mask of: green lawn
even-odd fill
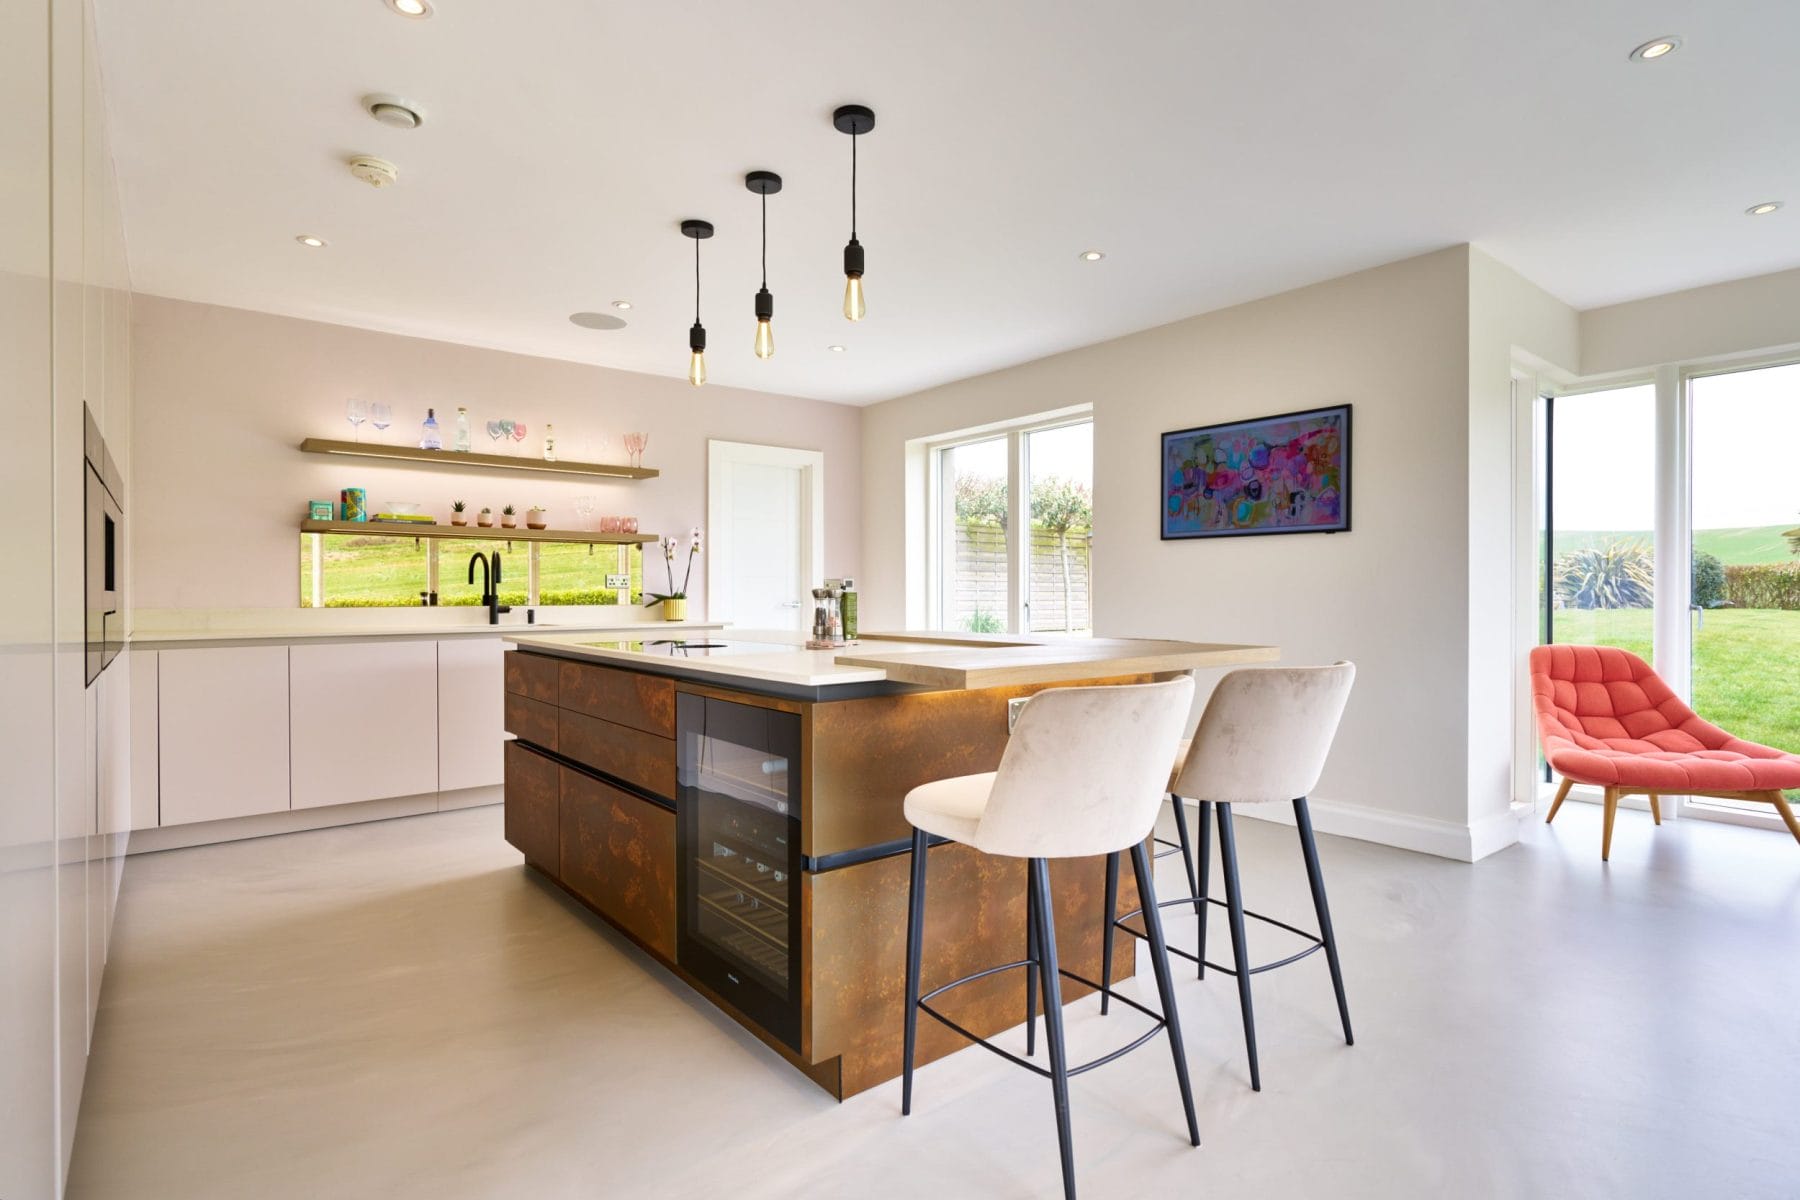
[[[1716,556],[1725,565],[1789,561],[1793,554],[1782,533],[1799,525],[1800,521],[1759,527],[1694,530],[1695,550]],[[1556,555],[1560,557],[1571,550],[1589,548],[1614,540],[1638,541],[1648,546],[1653,543],[1651,531],[1600,531],[1558,530],[1555,540]]]
[[[328,534],[323,538],[325,557],[325,595],[328,606],[415,605],[427,579],[426,542],[402,538]],[[611,545],[541,544],[539,589],[546,602],[614,603],[610,593],[603,594],[606,573],[618,571],[618,550]],[[494,541],[465,540],[445,541],[440,550],[440,605],[479,604],[480,584],[467,583],[471,555],[500,550],[503,564],[501,602],[523,606],[526,601],[528,543]],[[301,535],[300,574],[300,605],[311,606],[310,535]],[[635,546],[629,553],[634,598],[642,592],[644,556]],[[653,591],[664,583],[653,580]]]
[[[1718,609],[1695,615],[1693,680],[1695,710],[1704,718],[1745,739],[1800,753],[1800,611]],[[1651,661],[1652,613],[1646,609],[1560,610],[1555,614],[1556,641],[1618,646]]]

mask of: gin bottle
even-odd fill
[[[422,425],[422,431],[419,444],[420,448],[430,450],[441,450],[442,446],[438,423],[435,419],[434,409],[428,408],[428,415]]]
[[[464,453],[470,452],[472,448],[471,428],[467,408],[463,406],[458,406],[454,433],[454,451]]]

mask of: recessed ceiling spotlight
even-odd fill
[[[1757,204],[1747,209],[1746,214],[1754,216],[1768,215],[1782,208],[1784,203],[1776,200]]]
[[[431,16],[434,10],[428,0],[386,0],[387,6],[393,11],[402,16],[415,19],[423,19]]]
[[[296,235],[295,240],[299,243],[310,248],[322,248],[328,244],[324,240],[313,235]]]
[[[403,129],[416,129],[425,121],[425,112],[421,106],[396,95],[382,93],[366,95],[362,99],[363,108],[375,119],[388,126]]]
[[[1089,249],[1084,251],[1079,254],[1079,258],[1083,261],[1090,262],[1097,262],[1107,257],[1103,251]]]
[[[1631,51],[1629,57],[1633,61],[1650,61],[1664,57],[1680,49],[1683,43],[1679,36],[1669,35],[1641,44]]]
[[[844,345],[837,344],[833,344],[826,347],[830,352],[837,353],[841,353],[845,352],[846,348]]]
[[[614,308],[621,310],[630,310],[634,305],[628,300],[616,300],[611,303]]]
[[[625,328],[627,323],[622,318],[609,314],[594,312],[578,312],[570,315],[569,320],[579,327],[599,331],[611,331]]]

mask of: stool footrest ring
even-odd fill
[[[928,1001],[947,991],[968,983],[1019,967],[1036,968],[1041,964],[1035,960],[1022,960],[985,969],[944,984],[918,998],[918,1009],[970,1041],[1043,1078],[1054,1078],[1051,1071],[1025,1059],[978,1035],[930,1006]],[[1135,1009],[1153,1021],[1151,1028],[1129,1043],[1088,1062],[1068,1068],[1066,1074],[1071,1077],[1110,1063],[1147,1043],[1168,1025],[1163,1015],[1114,990],[1107,989],[1111,999]],[[1067,970],[1059,970],[1057,975],[1089,987],[1097,993],[1103,990],[1098,983]]]
[[[1304,939],[1310,943],[1304,949],[1281,959],[1250,968],[1248,974],[1255,975],[1294,963],[1324,948],[1323,939],[1319,936],[1277,919],[1245,909],[1242,915],[1281,929]],[[1142,907],[1117,915],[1112,922],[1113,927],[1141,940],[1147,938],[1147,933],[1123,923],[1141,914]],[[1156,907],[1160,909],[1175,907],[1193,907],[1199,897],[1188,896],[1159,901]],[[1166,947],[1170,954],[1198,964],[1203,961],[1195,954],[1171,944]],[[1205,959],[1204,966],[1230,977],[1235,977],[1237,972],[1232,968]],[[1221,907],[1229,907],[1225,902],[1213,897],[1205,897],[1206,902]]]

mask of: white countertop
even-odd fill
[[[135,628],[126,642],[129,648],[149,649],[194,644],[356,640],[371,639],[453,638],[502,635],[534,630],[578,632],[584,637],[609,632],[622,636],[656,636],[655,631],[682,630],[703,632],[723,629],[720,623],[694,622],[649,622],[612,619],[541,620],[536,624],[526,624],[522,612],[501,615],[502,624],[490,625],[482,621],[446,621],[421,608],[418,622],[388,622],[365,626],[345,625],[308,621],[274,620],[262,623],[228,623],[206,628]]]
[[[642,625],[631,629],[631,643],[643,649],[629,649],[592,643],[617,639],[598,638],[588,631],[530,633],[511,629],[505,639],[521,647],[615,663],[641,670],[663,670],[670,673],[807,688],[886,681],[887,673],[883,669],[840,665],[836,657],[850,648],[806,650],[804,635],[772,631],[732,631],[721,639],[739,645],[748,642],[768,644],[768,652],[707,656],[700,652],[686,657],[648,644],[679,629],[679,623],[645,629]],[[854,648],[900,653],[933,649],[931,644],[867,640],[856,643]]]

